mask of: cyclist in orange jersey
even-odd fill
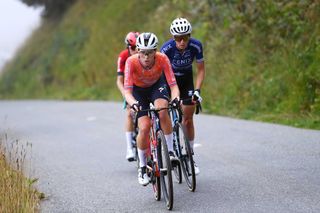
[[[148,142],[148,138],[151,125],[150,119],[145,111],[141,111],[139,110],[149,109],[149,105],[152,101],[156,108],[168,107],[169,95],[166,86],[166,80],[171,90],[171,100],[177,102],[179,99],[179,90],[171,66],[170,62],[166,55],[159,52],[157,52],[158,38],[152,33],[141,33],[137,39],[138,54],[132,56],[127,59],[125,70],[125,79],[124,84],[126,101],[127,101],[133,110],[137,111],[139,132],[137,138],[137,143],[140,166],[138,177],[139,184],[146,186],[149,182],[149,178],[146,173],[146,154],[149,146]],[[173,163],[177,163],[173,148],[173,131],[169,115],[167,110],[163,110],[159,112],[160,123],[167,142],[170,159]],[[164,72],[165,79],[161,77]]]
[[[123,97],[124,97],[124,71],[125,65],[127,58],[131,56],[132,55],[137,53],[136,46],[136,39],[139,35],[139,33],[137,32],[130,32],[125,36],[125,41],[127,48],[120,53],[118,57],[117,64],[117,85]],[[125,130],[125,134],[127,145],[127,147],[126,158],[129,162],[134,160],[135,155],[133,149],[133,123],[130,112],[130,107],[128,106],[126,101],[124,101],[124,108],[126,108],[126,113]]]

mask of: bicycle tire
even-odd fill
[[[139,163],[138,150],[137,138],[139,131],[137,124],[137,120],[136,117],[133,117],[132,116],[134,129],[132,139],[133,144],[132,145],[134,149],[134,153],[135,155],[134,159],[136,162],[136,166],[138,170],[140,167]]]
[[[172,210],[173,204],[173,190],[172,173],[172,169],[171,162],[169,156],[167,145],[163,132],[160,130],[161,131],[157,131],[157,140],[158,146],[157,150],[158,154],[158,160],[160,171],[160,177],[162,193],[165,201],[166,202],[166,206],[168,210]]]
[[[173,168],[174,173],[175,177],[175,178],[180,185],[182,182],[182,172],[181,165],[180,163],[174,167]],[[174,137],[173,138],[174,148],[176,156],[179,158],[180,154],[178,147],[179,146],[178,142],[179,143],[176,132],[177,125],[176,124],[173,130]]]
[[[156,201],[160,201],[161,199],[161,188],[160,173],[160,169],[158,159],[158,151],[156,148],[154,154],[152,151],[151,156],[151,167],[152,165],[151,179],[154,195],[154,197]],[[151,146],[153,146],[152,143]],[[157,160],[154,160],[155,159]]]
[[[196,178],[194,164],[193,157],[193,153],[192,155],[190,144],[186,136],[185,132],[180,123],[176,123],[174,127],[175,132],[177,141],[176,140],[179,155],[178,156],[183,173],[188,187],[189,191],[194,192],[196,188]]]
[[[136,161],[136,166],[138,170],[140,167],[139,163],[138,150],[136,138],[136,137],[135,133],[136,134],[135,132],[132,140],[132,148],[134,151],[134,160],[132,161]]]
[[[154,197],[156,201],[160,201],[161,199],[161,190],[160,177],[155,176],[155,182],[151,185],[153,185]]]
[[[179,164],[175,166],[174,165],[173,169],[175,177],[178,183],[181,184],[182,182],[182,172],[181,165]]]

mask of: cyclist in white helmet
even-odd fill
[[[192,149],[194,152],[194,141],[195,133],[193,119],[193,115],[195,111],[195,101],[203,101],[200,95],[200,91],[205,75],[205,68],[202,44],[199,40],[191,37],[192,27],[188,20],[184,18],[177,18],[171,23],[170,32],[173,37],[162,46],[160,51],[168,56],[172,66],[180,92],[180,97],[182,100],[183,118],[182,123],[185,127],[187,131],[187,135]],[[195,82],[194,84],[192,64],[195,58],[197,71]],[[200,170],[197,164],[195,164],[195,173],[199,175]]]
[[[149,182],[149,178],[146,172],[146,154],[149,146],[147,138],[148,139],[151,123],[146,111],[141,111],[139,110],[149,109],[149,105],[152,101],[156,108],[168,107],[169,95],[166,86],[166,81],[162,76],[163,72],[171,91],[171,100],[179,100],[179,90],[170,63],[167,56],[157,51],[158,39],[153,33],[141,33],[137,39],[136,46],[137,44],[138,54],[132,56],[127,59],[125,70],[125,79],[124,83],[125,93],[125,97],[129,105],[137,112],[139,132],[137,138],[137,143],[140,167],[138,178],[139,184],[146,186]],[[160,123],[167,142],[170,159],[176,163],[177,163],[173,148],[173,131],[169,115],[167,110],[163,110],[159,112]]]
[[[117,62],[117,84],[118,88],[124,98],[124,70],[126,61],[128,57],[132,55],[137,53],[136,46],[136,40],[140,33],[136,32],[130,32],[126,35],[125,39],[126,49],[120,52]],[[126,159],[130,162],[134,160],[135,155],[133,149],[133,123],[130,112],[130,109],[125,102],[126,113],[125,130],[125,134],[127,145]]]

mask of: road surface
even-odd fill
[[[48,101],[0,101],[0,131],[20,140],[32,143],[32,176],[39,178],[37,188],[48,197],[41,204],[41,212],[166,212],[164,201],[154,201],[151,186],[143,187],[138,184],[135,163],[130,163],[125,160],[124,114],[121,103],[112,102]],[[197,178],[197,188],[195,193],[189,192],[184,182],[180,185],[174,182],[174,201],[173,212],[274,212],[320,212],[320,131],[301,129],[279,125],[233,119],[219,116],[197,115],[195,119],[197,134],[195,159],[202,172]]]

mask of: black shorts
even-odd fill
[[[183,100],[183,104],[186,105],[194,105],[191,100],[193,94],[194,88],[193,77],[192,72],[190,72],[182,76],[175,76],[180,92],[180,99]]]
[[[142,110],[151,108],[150,107],[150,103],[154,103],[155,100],[161,98],[166,100],[169,101],[169,95],[167,90],[166,83],[163,79],[164,78],[160,78],[155,84],[150,87],[144,88],[139,87],[134,85],[133,88],[133,95],[137,101],[138,101],[140,106],[142,106]],[[137,116],[138,118],[146,115],[149,113],[139,111]]]

